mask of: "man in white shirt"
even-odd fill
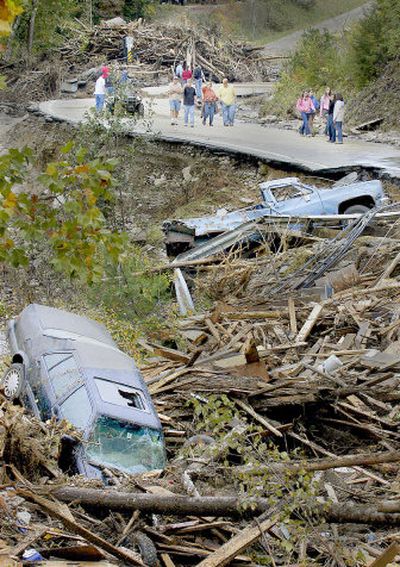
[[[102,74],[97,80],[95,84],[95,90],[94,95],[95,93],[96,108],[96,112],[101,112],[103,109],[105,100],[106,88],[105,78]]]
[[[344,105],[343,96],[339,93],[336,97],[336,101],[334,106],[333,119],[333,123],[336,131],[337,139],[337,143],[342,144],[343,142],[343,129],[344,109]]]

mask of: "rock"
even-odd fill
[[[38,113],[40,112],[38,104],[32,103],[31,104],[27,106],[27,111],[31,113]]]
[[[166,178],[164,174],[159,178],[156,178],[153,183],[154,183],[154,186],[158,187],[164,185],[166,181]]]
[[[122,18],[120,17],[116,17],[111,19],[102,21],[102,25],[105,27],[112,28],[116,28],[127,25],[126,21]]]
[[[80,78],[79,76],[79,81],[87,81],[96,79],[98,75],[99,75],[101,71],[101,67],[93,67],[81,73]]]
[[[193,178],[190,171],[191,171],[191,166],[188,166],[182,169],[182,173],[184,181],[191,181]]]
[[[61,92],[72,94],[77,92],[78,88],[78,80],[76,77],[75,79],[67,80],[62,82],[60,88]]]

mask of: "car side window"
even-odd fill
[[[303,190],[298,186],[294,185],[290,185],[286,186],[276,187],[271,190],[277,202],[280,202],[302,196],[307,192]]]
[[[129,407],[141,410],[146,410],[144,400],[141,394],[138,390],[125,385],[113,382],[99,377],[95,377],[94,381],[97,387],[102,400],[108,403],[125,407]]]
[[[75,360],[74,356],[70,353],[56,353],[43,356],[48,371],[49,377],[57,398],[61,398],[68,393],[68,391],[78,384],[81,379],[81,374]]]
[[[62,416],[78,429],[84,429],[90,420],[92,409],[86,388],[82,386],[67,398],[61,405]]]

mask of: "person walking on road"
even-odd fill
[[[236,109],[236,94],[233,86],[228,83],[228,79],[224,78],[221,86],[218,92],[218,96],[221,103],[222,110],[223,122],[224,126],[233,126],[235,117]]]
[[[183,67],[183,62],[179,62],[177,66],[176,67],[175,72],[175,76],[177,76],[178,77],[180,81],[182,81]]]
[[[336,99],[335,95],[331,94],[329,108],[327,118],[327,123],[329,140],[328,141],[332,143],[335,143],[336,139],[336,132],[334,124],[334,118],[333,118]]]
[[[338,144],[343,144],[343,133],[342,126],[343,128],[344,110],[344,102],[342,94],[337,94],[336,101],[334,105],[333,114],[333,125],[337,139]]]
[[[200,65],[198,64],[197,64],[194,70],[193,77],[195,81],[195,86],[197,101],[201,103],[202,97],[202,84],[203,80],[205,80],[204,74]]]
[[[196,98],[196,91],[192,85],[192,81],[193,80],[189,79],[183,90],[184,119],[184,126],[188,126],[188,122],[190,121],[190,126],[194,128],[194,113]]]
[[[185,63],[184,64],[182,75],[182,80],[183,84],[187,84],[188,81],[192,79],[192,73],[191,69],[187,67]]]
[[[182,95],[183,90],[178,76],[175,76],[169,86],[168,90],[169,100],[171,119],[171,125],[178,125],[179,110],[180,111]]]
[[[328,116],[330,101],[331,93],[331,89],[328,87],[326,87],[325,91],[320,100],[320,117],[324,120],[325,124],[325,129],[324,131],[325,135],[328,135]]]
[[[103,73],[96,79],[94,95],[95,95],[96,112],[98,113],[102,111],[104,107],[106,91],[106,78]]]
[[[203,125],[206,125],[207,119],[209,119],[209,126],[213,127],[213,122],[217,104],[218,98],[216,94],[213,89],[212,82],[211,80],[207,84],[202,87],[203,116]]]
[[[300,114],[302,119],[302,124],[299,130],[300,134],[306,136],[311,136],[311,133],[309,123],[309,114],[315,111],[312,101],[309,95],[308,91],[304,91],[298,100],[296,104],[296,108]]]
[[[319,110],[320,106],[318,99],[315,97],[314,92],[310,89],[309,94],[310,98],[312,102],[314,109],[314,111],[310,113],[308,117],[309,121],[309,126],[311,134],[313,136],[314,119],[317,111]]]

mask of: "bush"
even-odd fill
[[[358,88],[362,88],[381,73],[386,64],[397,57],[400,51],[400,3],[396,0],[378,0],[376,5],[370,11],[365,18],[355,25],[350,37],[350,47],[348,55],[348,62],[351,74]]]
[[[326,30],[322,31],[315,29],[310,29],[303,34],[302,39],[297,49],[287,63],[282,73],[281,78],[274,91],[273,98],[264,105],[264,114],[273,113],[282,116],[293,115],[296,101],[304,89],[313,89],[317,94],[328,85],[334,90],[346,90],[345,69],[343,62],[343,51],[335,37]]]

